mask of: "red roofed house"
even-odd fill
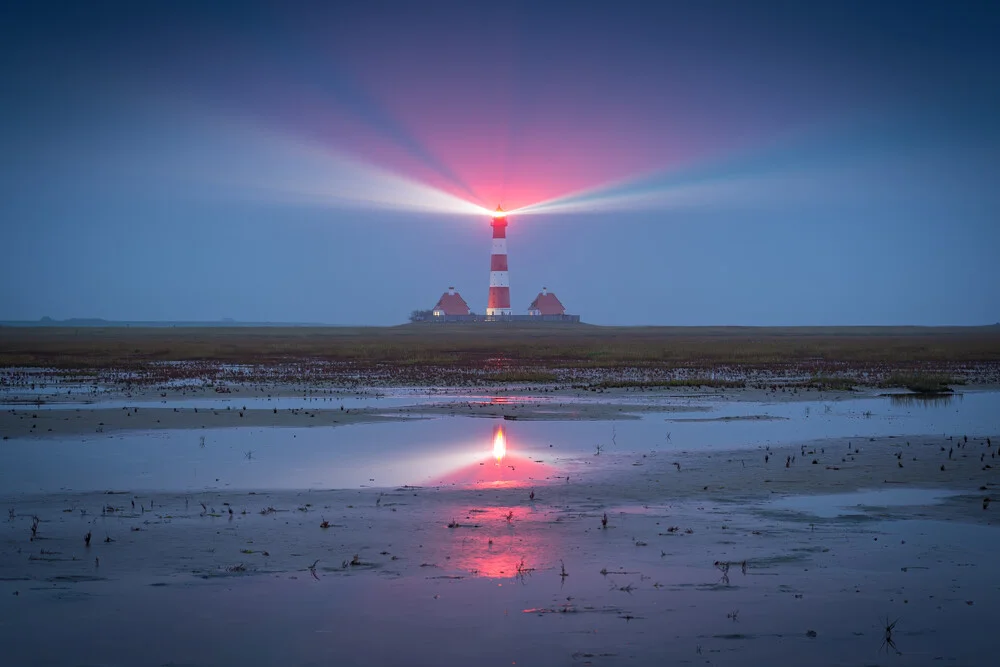
[[[434,317],[440,317],[462,315],[470,315],[470,310],[464,299],[456,292],[454,287],[449,287],[447,292],[443,294],[433,309],[432,313]]]
[[[529,307],[528,314],[534,316],[541,316],[554,315],[561,316],[565,314],[565,309],[555,294],[547,292],[547,290],[544,286],[541,291]]]

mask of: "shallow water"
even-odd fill
[[[462,417],[446,417],[334,427],[197,429],[123,433],[66,438],[16,439],[0,442],[0,490],[12,493],[126,488],[138,490],[192,490],[218,488],[350,488],[463,483],[491,470],[497,483],[526,483],[561,474],[565,467],[588,455],[588,465],[603,465],[616,455],[713,449],[748,449],[828,438],[858,438],[936,434],[977,437],[1000,432],[1000,392],[978,392],[955,396],[950,402],[902,403],[881,397],[819,402],[776,402],[698,401],[697,406],[711,408],[708,412],[644,414],[641,419],[606,421],[515,421]],[[505,429],[509,459],[498,466],[493,459],[493,435],[498,424]],[[718,420],[718,418],[768,416],[774,419]],[[610,456],[594,460],[598,447]]]
[[[510,550],[497,539],[495,561],[479,557],[473,533],[425,527],[418,554],[404,552],[397,532],[366,531],[363,558],[377,563],[360,570],[321,567],[312,577],[305,568],[202,579],[187,572],[116,576],[113,549],[101,551],[105,561],[91,579],[13,579],[0,582],[0,639],[10,664],[249,665],[461,665],[784,664],[867,665],[990,664],[997,578],[988,562],[1000,547],[1000,531],[987,526],[919,520],[874,522],[862,530],[832,523],[814,530],[736,509],[729,512],[733,535],[711,536],[701,523],[694,536],[656,537],[652,516],[643,521],[614,512],[616,530],[585,532],[580,525],[552,525],[550,513],[522,509],[511,527],[497,517],[485,517],[518,544]],[[681,521],[707,521],[695,507],[675,506],[671,513]],[[736,561],[725,581],[712,559]],[[376,554],[384,547],[402,555],[398,562]],[[632,546],[637,533],[654,542],[647,548]],[[895,621],[891,647],[886,645],[884,626]],[[529,570],[519,576],[512,565],[526,558]],[[275,545],[274,549],[301,549],[298,544]],[[50,641],[56,627],[61,641]]]
[[[868,511],[882,508],[935,505],[960,493],[946,490],[900,487],[902,488],[859,490],[855,492],[838,494],[822,494],[802,496],[790,496],[770,501],[766,506],[770,508],[796,511],[827,518],[864,513]]]

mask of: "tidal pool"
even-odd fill
[[[689,413],[642,413],[641,418],[606,421],[507,420],[460,417],[438,417],[334,427],[193,429],[127,432],[76,437],[10,439],[0,443],[0,490],[13,493],[127,488],[138,490],[192,490],[216,488],[337,488],[386,487],[484,481],[483,472],[509,471],[495,482],[538,482],[560,474],[563,466],[603,451],[606,457],[589,461],[598,467],[614,457],[656,452],[750,449],[829,438],[856,438],[863,448],[865,438],[928,435],[979,437],[1000,432],[1000,392],[979,392],[956,396],[946,403],[899,403],[883,397],[817,402],[700,402],[709,410]],[[495,430],[503,426],[508,458],[500,465],[492,459]]]

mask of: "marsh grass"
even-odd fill
[[[675,388],[682,387],[705,388],[746,388],[746,381],[698,377],[693,378],[651,380],[610,380],[587,386],[603,389],[632,388]]]
[[[511,371],[491,373],[485,376],[485,379],[490,382],[501,383],[528,383],[549,384],[557,382],[559,378],[555,373],[546,371],[513,370]]]
[[[807,385],[812,388],[823,390],[852,391],[860,382],[853,378],[840,376],[830,376],[818,375],[811,378]]]
[[[965,384],[963,380],[940,374],[916,373],[893,373],[884,381],[884,386],[895,388],[905,388],[915,393],[924,394],[946,394],[954,392],[950,385]]]
[[[514,366],[533,364],[534,370],[560,367],[603,368],[732,364],[736,366],[843,361],[855,363],[913,365],[929,362],[943,363],[1000,361],[1000,326],[976,327],[615,327],[497,323],[497,327],[480,324],[458,324],[451,326],[408,325],[387,327],[0,327],[0,366],[48,367],[80,370],[111,367],[141,367],[153,362],[176,361],[259,364],[319,361],[362,365],[391,364],[403,367],[441,366],[488,367],[494,362]]]

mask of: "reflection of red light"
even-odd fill
[[[539,461],[534,461],[523,454],[518,454],[515,448],[508,447],[507,433],[502,425],[497,425],[494,430],[489,453],[484,452],[483,443],[476,445],[476,449],[483,453],[477,462],[452,471],[435,480],[435,483],[468,486],[515,487],[542,482],[550,475],[550,467]]]
[[[497,507],[478,512],[473,519],[483,526],[473,534],[461,532],[455,535],[454,540],[446,547],[451,566],[479,577],[496,579],[513,578],[519,576],[519,565],[525,571],[545,566],[547,562],[547,552],[551,544],[540,539],[539,533],[533,530],[514,529],[522,521],[533,521],[528,510],[518,507]]]
[[[493,442],[493,455],[497,462],[497,463],[501,463],[506,454],[506,438],[502,426],[498,426],[495,432]]]

